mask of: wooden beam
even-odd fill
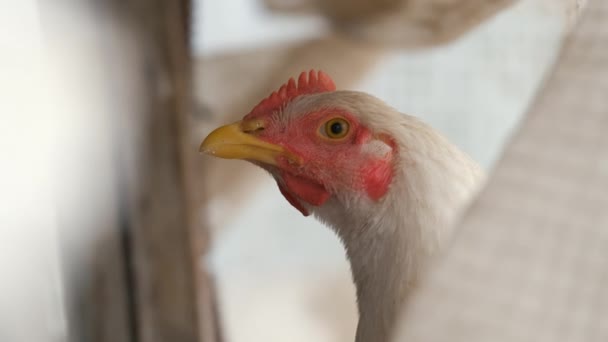
[[[190,123],[192,107],[192,77],[190,47],[190,0],[130,0],[122,2],[116,1],[113,10],[133,29],[142,54],[141,78],[144,83],[144,113],[136,122],[139,127],[139,137],[135,139],[131,157],[125,160],[133,160],[131,175],[128,181],[130,198],[129,225],[132,229],[134,285],[138,340],[145,342],[180,341],[189,342],[215,342],[219,340],[212,279],[198,261],[208,250],[209,234],[200,217],[200,198],[196,190],[199,175],[193,160],[199,156],[190,142]]]

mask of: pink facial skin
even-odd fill
[[[366,152],[364,146],[376,137],[352,115],[338,109],[326,109],[322,111],[302,115],[287,124],[274,120],[265,121],[265,129],[257,134],[258,138],[283,147],[300,158],[303,163],[296,165],[281,157],[278,161],[279,188],[286,199],[304,215],[309,215],[301,201],[313,206],[321,206],[334,194],[339,192],[360,193],[375,201],[379,200],[387,191],[393,177],[392,152],[381,156]],[[325,123],[337,117],[343,118],[349,122],[349,132],[342,138],[332,139],[324,133]]]

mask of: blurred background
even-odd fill
[[[291,76],[308,69],[320,67],[334,77],[339,88],[360,90],[374,94],[402,112],[417,116],[438,129],[488,170],[501,154],[502,148],[526,110],[557,55],[564,35],[572,19],[562,5],[542,0],[522,0],[482,23],[474,30],[445,45],[423,40],[418,47],[398,36],[391,42],[382,42],[376,37],[354,41],[349,34],[335,29],[320,14],[273,11],[262,1],[239,0],[217,1],[198,1],[195,13],[198,25],[194,33],[193,47],[199,65],[197,98],[213,118],[209,128],[239,119],[265,95],[260,86],[268,94]],[[313,219],[304,217],[284,201],[271,178],[258,169],[237,161],[216,160],[205,161],[216,167],[218,176],[237,169],[240,174],[225,176],[240,179],[242,185],[233,185],[233,195],[225,190],[226,181],[219,182],[220,189],[213,190],[219,176],[208,177],[208,188],[217,193],[209,202],[209,214],[216,239],[206,262],[211,265],[219,285],[218,293],[226,337],[232,341],[353,341],[357,319],[354,288],[342,245],[334,233]],[[299,1],[275,1],[286,6],[295,6]],[[250,75],[251,80],[245,85],[242,75]],[[251,98],[242,105],[240,96]],[[235,89],[240,98],[234,99]]]
[[[76,1],[46,2],[24,0],[0,5],[2,45],[0,94],[3,121],[0,148],[3,154],[1,227],[0,341],[307,341],[332,342],[353,341],[357,318],[354,289],[342,245],[335,235],[312,218],[305,218],[285,202],[272,180],[260,170],[239,161],[214,160],[196,153],[201,140],[216,126],[236,120],[289,78],[311,68],[326,70],[340,88],[370,92],[402,112],[422,118],[491,171],[553,65],[582,5],[580,1],[520,0],[316,1],[312,0]]]

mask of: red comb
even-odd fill
[[[276,91],[274,91],[271,95],[264,99],[256,106],[252,110],[246,117],[248,118],[255,118],[282,109],[285,105],[296,97],[302,95],[334,91],[336,87],[332,79],[327,74],[322,71],[315,72],[313,69],[308,72],[302,72],[298,78],[297,85],[295,80],[291,78]]]

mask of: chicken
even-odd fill
[[[302,72],[297,82],[293,78],[251,110],[241,121],[218,128],[207,136],[201,145],[201,152],[222,158],[247,160],[263,168],[272,175],[285,199],[304,215],[312,215],[333,229],[344,243],[356,288],[359,321],[356,334],[356,342],[381,342],[389,339],[396,317],[426,262],[450,236],[451,223],[478,187],[483,174],[476,163],[437,132],[414,117],[402,114],[371,95],[353,91],[338,91],[330,77],[322,71]]]

